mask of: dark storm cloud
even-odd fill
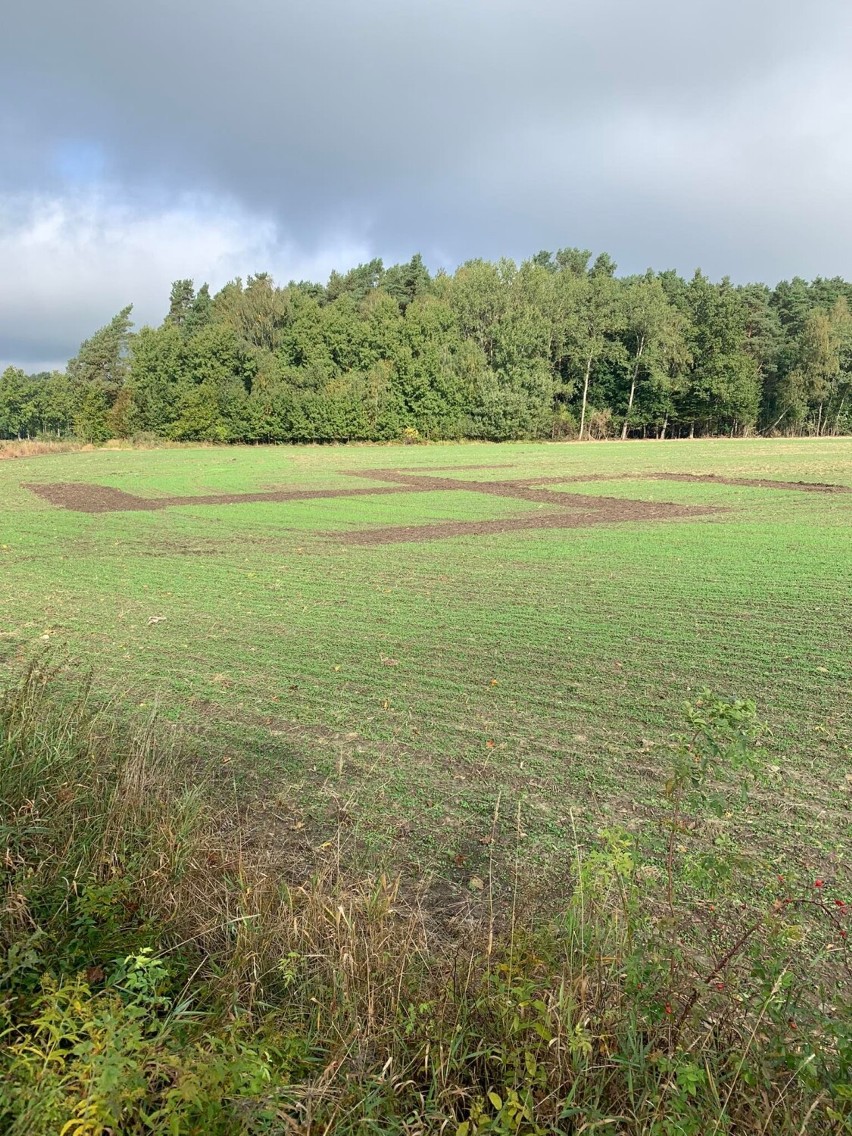
[[[852,176],[851,10],[847,0],[652,0],[363,0],[178,1],[117,4],[113,0],[37,1],[6,12],[0,49],[0,193],[19,207],[23,194],[59,202],[95,183],[131,214],[184,209],[188,192],[231,205],[251,232],[253,216],[276,231],[260,249],[279,264],[324,265],[333,249],[401,258],[420,248],[433,264],[453,265],[469,256],[522,255],[573,243],[611,251],[625,270],[700,264],[716,276],[728,271],[738,279],[852,271],[852,238],[844,225]],[[208,261],[186,268],[189,249],[170,275],[208,272]],[[224,262],[240,264],[237,234]]]

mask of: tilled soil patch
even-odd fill
[[[549,482],[562,483],[564,478],[555,477],[548,479],[526,479],[499,481],[460,480],[452,478],[410,474],[401,471],[387,470],[381,473],[382,480],[395,482],[401,490],[407,488],[425,492],[441,492],[457,490],[565,506],[566,495],[534,487]],[[375,472],[359,471],[347,471],[351,476],[375,478],[379,475]]]
[[[561,504],[560,495],[543,490],[530,490],[521,482],[498,482],[464,481],[447,478],[418,476],[397,471],[348,471],[353,476],[370,480],[383,480],[392,484],[353,488],[311,489],[279,489],[240,494],[209,494],[186,496],[142,497],[111,487],[87,483],[24,483],[24,487],[56,506],[76,511],[93,514],[117,511],[152,511],[178,506],[194,506],[301,501],[455,490],[477,492]]]
[[[114,488],[86,483],[24,483],[24,487],[51,504],[69,510],[87,513],[101,513],[115,511],[146,511],[158,507],[156,502]]]
[[[171,496],[152,498],[133,495],[115,488],[86,483],[33,483],[22,485],[53,505],[75,511],[93,514],[118,511],[154,511],[176,506],[223,505],[262,502],[282,502],[381,495],[423,491],[418,486],[379,486],[371,488],[346,488],[322,490],[280,490],[241,494],[213,494],[193,496]]]
[[[742,478],[713,474],[669,473],[647,475],[653,479],[683,482],[699,482],[762,488],[827,493],[852,493],[852,487],[840,484],[780,481],[771,479],[755,478]]]
[[[722,508],[646,502],[607,498],[598,498],[594,507],[579,508],[572,512],[538,513],[512,519],[434,523],[421,525],[391,526],[362,530],[354,530],[346,533],[330,532],[323,534],[331,540],[348,545],[375,545],[410,542],[419,543],[437,539],[474,535],[496,535],[517,531],[583,528],[601,524],[611,524],[630,521],[656,521],[714,515],[728,510]]]
[[[539,486],[617,481],[636,481],[647,480],[692,483],[703,483],[794,491],[830,493],[852,493],[852,487],[840,484],[783,481],[763,478],[742,478],[716,474],[661,472],[602,473],[570,475],[552,475],[508,480],[482,481],[475,480],[461,481],[457,479],[414,474],[401,470],[363,471],[346,471],[350,476],[379,478],[403,485],[417,485],[425,491],[437,491],[459,488],[501,496],[515,496],[521,499],[558,504],[564,494],[544,489],[537,490]]]
[[[27,483],[23,486],[53,505],[78,512],[96,514],[117,511],[152,511],[178,506],[193,506],[288,502],[427,492],[463,491],[565,507],[567,494],[563,491],[547,489],[547,485],[577,484],[619,480],[650,480],[714,484],[824,493],[852,493],[852,486],[818,483],[778,481],[760,478],[740,478],[714,474],[650,472],[545,476],[512,480],[463,480],[399,470],[344,470],[348,476],[391,484],[352,488],[310,489],[277,489],[241,494],[205,494],[193,496],[143,497],[112,487],[86,483]],[[500,468],[496,466],[443,467],[447,469]],[[487,525],[497,522],[481,522]]]
[[[463,465],[456,464],[439,466],[429,465],[427,472],[463,472],[469,470],[484,470],[517,468],[516,463],[507,462],[503,463],[482,463]],[[389,470],[393,472],[418,474],[424,471],[424,467],[412,467],[396,466]],[[377,474],[389,471],[375,469],[369,472]]]
[[[575,484],[612,481],[645,480],[665,481],[689,483],[703,483],[785,490],[828,493],[852,493],[852,487],[841,484],[779,481],[771,479],[734,477],[716,474],[703,474],[668,472],[631,472],[629,473],[605,473],[574,475],[555,477],[551,476],[525,479],[515,483],[521,485]]]

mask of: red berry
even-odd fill
[[[814,883],[813,887],[818,888],[822,888],[824,885],[824,881],[821,879],[817,879]]]

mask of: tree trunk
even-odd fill
[[[663,423],[660,434],[659,440],[665,440],[668,422],[667,415]]]
[[[590,373],[592,362],[592,355],[590,354],[587,361],[584,383],[579,440],[583,440],[585,426],[585,422],[587,406],[587,399],[590,377]]]
[[[846,393],[844,393],[841,400],[837,413],[835,421],[835,427],[834,431],[835,435],[839,434],[841,416],[845,405],[846,397]]]
[[[777,427],[788,412],[789,408],[786,408],[782,413],[776,420],[768,429],[765,433],[768,434],[772,431]]]
[[[823,411],[823,404],[822,401],[819,405],[819,410],[817,426],[817,437],[821,436],[822,417]]]
[[[689,439],[694,439],[695,433],[695,425],[694,420],[690,426]]]
[[[621,436],[622,441],[626,440],[628,427],[628,419],[632,408],[640,363],[645,341],[644,335],[640,340],[632,376],[631,385],[627,410]]]

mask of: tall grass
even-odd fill
[[[82,443],[71,441],[30,439],[12,440],[7,441],[0,439],[0,460],[5,460],[66,453],[78,451],[83,448]]]
[[[843,907],[822,898],[768,905],[732,876],[715,892],[709,925],[684,870],[670,887],[665,863],[644,857],[637,836],[608,830],[594,849],[574,849],[573,867],[547,902],[524,873],[521,852],[505,889],[483,880],[484,899],[459,919],[447,919],[443,891],[417,888],[366,859],[343,830],[312,852],[260,853],[213,781],[180,759],[179,740],[162,736],[155,726],[120,728],[83,683],[70,691],[63,671],[37,664],[7,693],[0,709],[0,834],[3,862],[0,956],[4,1049],[0,1062],[0,1129],[11,1136],[136,1134],[387,1133],[650,1133],[838,1133],[850,1131],[850,1054]],[[680,840],[686,797],[680,794],[674,832]]]
[[[6,460],[82,452],[91,452],[97,449],[114,450],[136,450],[198,448],[212,448],[216,443],[204,442],[181,443],[159,438],[151,434],[140,434],[130,438],[109,439],[96,445],[73,438],[60,439],[48,437],[25,439],[0,440],[0,460]]]

